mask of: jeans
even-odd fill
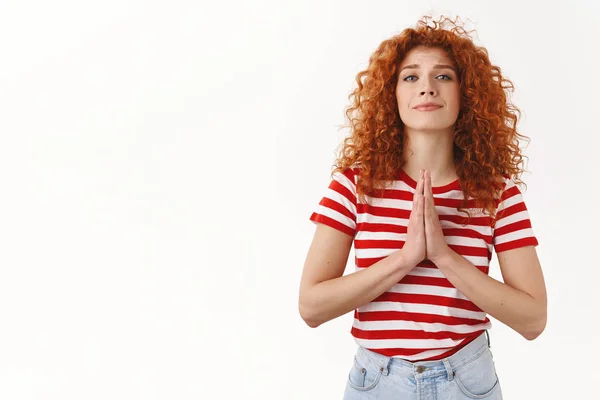
[[[439,400],[482,399],[497,400],[503,398],[490,347],[489,335],[486,329],[480,336],[457,352],[441,360],[410,362],[406,360],[384,356],[359,346],[347,380],[344,396],[344,400],[366,399]]]

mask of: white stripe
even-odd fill
[[[362,212],[357,215],[357,222],[364,222],[373,224],[377,223],[378,224],[386,224],[398,226],[407,226],[409,220],[404,218],[393,217],[387,216],[377,216],[364,212]]]
[[[420,348],[428,348],[432,349],[441,348],[446,348],[455,347],[465,339],[453,340],[449,338],[443,339],[381,339],[371,340],[356,338],[355,336],[355,341],[364,347],[372,349],[395,348],[403,348],[407,349]],[[438,354],[449,351],[449,349],[445,349]]]
[[[487,314],[483,311],[479,312],[452,307],[436,305],[413,303],[389,302],[371,302],[358,308],[358,312],[388,311],[392,311],[429,314],[455,317],[460,318],[467,318],[484,321]]]
[[[494,246],[525,238],[535,237],[532,228],[527,228],[495,237]]]
[[[443,229],[469,229],[473,231],[477,232],[482,235],[491,235],[491,226],[484,226],[468,224],[469,225],[464,226],[460,223],[446,220],[441,220],[440,223]]]
[[[371,214],[367,212],[362,212],[357,215],[357,223],[380,224],[385,224],[397,226],[407,227],[409,222],[408,216],[404,218],[385,216],[379,216]],[[440,220],[440,226],[444,229],[468,229],[476,232],[484,236],[491,236],[492,231],[490,226],[468,225],[464,227],[461,223],[447,220]],[[399,233],[383,231],[375,232],[365,231],[360,233],[362,235],[372,235],[366,238],[384,238],[384,240],[388,234],[392,238]]]
[[[378,249],[380,248],[364,249],[360,248],[355,250],[355,254],[358,259],[367,258],[383,258],[388,256],[394,252],[398,251],[400,249]],[[477,266],[489,266],[489,261],[487,256],[462,256],[467,260]]]
[[[385,240],[400,241],[405,242],[407,235],[406,233],[400,233],[381,231],[360,231],[355,240],[359,242],[362,240]],[[482,243],[487,243],[482,239],[463,236],[451,235],[446,235],[445,237],[446,243],[454,245],[468,246],[478,248],[480,248]],[[491,227],[487,227],[487,231],[485,235],[491,238],[492,234]]]
[[[410,213],[413,207],[413,201],[389,198],[371,198],[368,204],[375,207],[387,208],[397,210],[401,210]],[[468,215],[466,211],[459,212],[457,208],[450,206],[436,205],[435,207],[438,215],[445,215],[468,217]],[[482,217],[487,215],[482,213],[480,208],[467,208],[464,210],[469,210],[472,217]],[[366,212],[364,214],[376,218],[378,217]]]
[[[406,191],[404,192],[414,193],[416,190],[402,180],[399,179],[391,181],[391,185],[388,184],[386,187],[389,190]],[[451,198],[458,198],[462,199],[464,195],[462,191],[458,189],[452,189],[452,190],[442,193],[434,195],[436,197]],[[380,181],[375,181],[378,183]]]
[[[371,197],[365,194],[365,200],[368,200],[367,204],[371,206],[402,210],[406,210],[408,211],[412,210],[412,200],[408,200],[389,198]]]
[[[354,221],[345,215],[340,213],[337,211],[325,206],[319,204],[315,209],[315,213],[323,215],[335,220],[347,226],[354,231],[356,229],[356,225]]]
[[[449,325],[441,323],[430,323],[411,321],[394,320],[392,321],[359,321],[358,319],[354,319],[353,326],[358,329],[369,331],[398,330],[416,330],[428,332],[439,332],[444,331],[462,334],[472,333],[486,328],[491,323],[483,323],[475,325],[467,325],[463,324],[459,325]]]
[[[445,278],[444,274],[438,269],[437,268],[433,268],[419,267],[417,266],[407,273],[407,275],[414,276],[432,277],[439,278]],[[367,268],[356,267],[355,270],[357,272]]]
[[[503,200],[499,203],[497,209],[500,210],[505,209],[509,207],[523,202],[523,194],[515,183],[511,179],[507,184],[504,190],[504,193],[513,187],[517,186],[517,192],[510,197]]]
[[[350,201],[347,197],[341,194],[335,190],[328,187],[325,193],[324,197],[328,198],[342,205],[343,206],[354,215],[356,215],[356,207],[354,203]]]
[[[451,288],[439,286],[426,285],[414,284],[409,284],[399,283],[392,286],[388,291],[394,293],[417,294],[439,296],[470,301],[467,297],[466,297],[459,291],[455,288]]]
[[[348,189],[348,191],[356,197],[356,190],[354,182],[350,181],[346,176],[340,172],[335,172],[332,179],[339,181],[338,182]],[[357,213],[355,204],[339,193],[333,190],[335,196],[330,198],[345,206],[355,215]]]
[[[500,219],[496,222],[495,228],[496,230],[510,224],[521,221],[529,219],[529,215],[528,210],[525,210],[506,216]]]
[[[486,247],[488,242],[481,238],[476,238],[460,236],[448,235],[444,237],[447,244],[452,245],[457,245],[466,247],[481,248],[484,244]],[[489,228],[489,236],[491,240],[491,228]]]
[[[417,276],[432,277],[441,278],[445,278],[445,275],[437,268],[415,267],[406,275]]]
[[[407,234],[405,233],[399,233],[383,231],[361,231],[359,239],[357,235],[357,241],[364,240],[388,240],[405,241]]]

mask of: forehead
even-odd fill
[[[447,64],[452,65],[454,64],[443,49],[438,48],[434,48],[422,46],[418,46],[409,51],[404,58],[400,65],[400,67],[410,64]]]

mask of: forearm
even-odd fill
[[[435,262],[439,269],[453,285],[479,308],[510,327],[529,340],[535,339],[544,328],[545,323],[544,304],[534,298],[528,294],[499,281],[484,273],[462,256],[451,249],[446,257]]]
[[[379,296],[401,280],[414,266],[406,263],[402,256],[401,249],[365,269],[343,276],[315,284],[309,289],[300,303],[301,313],[303,317],[311,327],[317,327],[323,323],[345,314],[371,301]]]

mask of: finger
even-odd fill
[[[417,210],[416,212],[417,222],[420,226],[424,224],[424,198],[422,194],[418,194],[417,197]]]
[[[430,173],[428,170],[424,171],[424,206],[424,212],[426,217],[428,217],[431,210],[431,202],[432,198],[431,191],[431,186]]]
[[[423,225],[423,214],[424,216],[423,206],[424,200],[422,192],[423,192],[423,179],[424,175],[422,169],[420,172],[419,180],[417,183],[417,187],[415,192],[413,196],[413,205],[411,214],[409,219],[415,221],[419,225]]]
[[[431,175],[429,170],[426,170],[425,173],[424,186],[425,184],[424,193],[425,195],[429,195],[432,194],[431,183]]]
[[[421,168],[419,177],[416,188],[415,195],[418,194],[423,194],[424,179],[424,169],[423,171]]]
[[[425,171],[421,169],[420,172],[419,180],[417,184],[416,194],[417,204],[417,212],[416,214],[418,222],[423,223],[424,213],[424,179]]]
[[[413,199],[412,211],[411,212],[410,219],[417,218],[418,218],[421,213],[422,216],[423,212],[423,195],[418,193],[415,193]]]
[[[431,179],[431,175],[429,171],[428,178],[429,198],[430,206],[430,210],[432,214],[432,219],[433,217],[437,218],[437,212],[435,206],[435,202],[434,197],[432,191]]]

